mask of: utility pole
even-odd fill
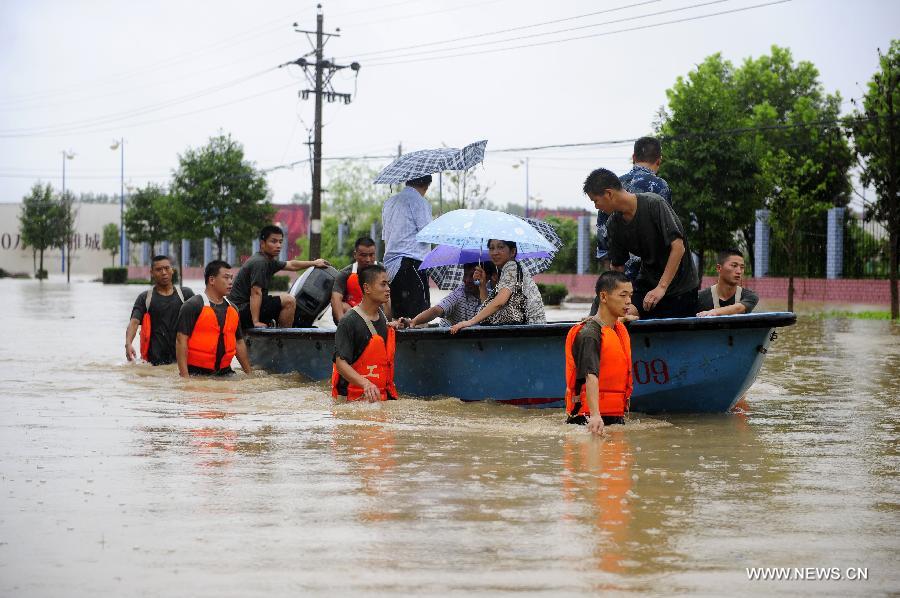
[[[324,46],[331,37],[339,37],[339,29],[334,33],[324,33],[322,5],[317,6],[317,24],[316,31],[299,30],[294,22],[295,32],[306,34],[314,50],[294,61],[288,62],[278,66],[299,65],[302,69],[313,89],[299,90],[298,95],[303,99],[308,99],[310,94],[315,94],[315,115],[313,148],[312,197],[310,215],[310,230],[309,259],[320,258],[322,225],[321,214],[322,109],[323,98],[329,102],[342,101],[348,105],[352,100],[351,94],[335,92],[330,81],[338,70],[349,68],[358,74],[361,65],[357,62],[346,65],[338,65],[332,60],[324,60]],[[315,62],[308,61],[306,56],[315,55]],[[311,40],[310,35],[315,35],[315,43]]]

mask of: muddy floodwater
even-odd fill
[[[381,404],[333,405],[326,384],[305,382],[297,375],[239,374],[229,380],[179,380],[174,366],[153,368],[124,361],[124,329],[139,286],[1,280],[0,295],[0,596],[249,596],[373,594],[443,595],[452,593],[558,595],[653,593],[663,595],[896,595],[900,590],[900,326],[884,321],[800,318],[796,326],[780,330],[758,379],[746,395],[746,413],[709,416],[646,416],[637,414],[602,440],[563,422],[563,412],[417,398]],[[749,580],[756,568],[790,568],[790,580]],[[578,309],[548,310],[550,319],[565,320],[583,315]]]

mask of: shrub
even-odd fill
[[[285,275],[274,275],[271,282],[268,291],[282,291],[287,292],[290,286],[290,277]]]
[[[537,283],[543,301],[545,305],[559,305],[568,294],[568,290],[566,286],[561,284],[553,284]]]
[[[0,278],[26,279],[30,278],[29,274],[22,272],[16,272],[18,273],[9,272],[2,268],[0,268]]]
[[[102,279],[104,284],[125,284],[127,280],[128,270],[124,267],[110,267],[108,268],[104,268],[102,272]]]
[[[38,270],[34,277],[39,280],[43,280],[48,278],[48,272],[46,269],[44,269]]]

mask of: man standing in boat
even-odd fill
[[[230,265],[222,260],[212,260],[206,267],[204,272],[206,287],[204,292],[191,298],[181,308],[178,318],[176,348],[179,373],[183,378],[192,375],[223,375],[232,374],[231,364],[235,355],[245,373],[252,373],[247,349],[239,322],[239,312],[226,297],[232,287],[233,277]]]
[[[350,309],[362,302],[362,293],[357,272],[376,263],[376,243],[371,237],[360,237],[355,242],[353,254],[353,263],[339,271],[338,275],[335,280],[331,296],[331,303],[333,319],[336,325]]]
[[[370,402],[397,399],[397,393],[394,383],[395,329],[389,325],[381,308],[390,300],[391,290],[385,267],[378,265],[372,265],[357,272],[362,293],[362,301],[342,318],[335,333],[335,351],[333,359],[332,390],[333,397],[350,401],[365,400]]]
[[[703,290],[699,293],[698,302],[699,317],[751,313],[758,302],[758,297],[753,291],[740,287],[745,267],[743,254],[735,249],[727,249],[717,253],[717,263],[718,281],[711,287]]]
[[[427,273],[418,269],[425,257],[431,249],[431,244],[416,242],[416,234],[432,221],[431,205],[424,197],[432,181],[432,175],[426,175],[407,181],[403,190],[387,200],[382,208],[383,238],[385,245],[384,264],[389,277],[392,294],[391,310],[393,317],[413,317],[430,307],[430,292]]]
[[[587,320],[572,327],[567,336],[565,346],[566,378],[566,401],[567,423],[587,425],[588,430],[595,434],[602,434],[605,425],[623,424],[633,386],[630,340],[628,331],[619,319],[625,315],[627,306],[631,303],[632,284],[622,272],[606,271],[598,279],[594,290],[600,302],[598,313]]]
[[[242,266],[234,280],[233,287],[228,298],[239,310],[242,328],[265,328],[274,319],[279,327],[293,327],[296,305],[296,301],[293,295],[286,293],[268,293],[274,274],[282,270],[296,272],[310,267],[325,268],[329,263],[323,259],[317,259],[312,261],[292,260],[285,262],[277,259],[281,251],[284,235],[280,226],[266,225],[260,231],[260,251],[248,259]]]
[[[185,301],[194,295],[191,289],[173,284],[173,270],[169,256],[157,255],[151,259],[151,277],[154,283],[152,288],[139,294],[135,302],[126,332],[125,353],[129,362],[136,358],[133,341],[140,326],[140,355],[143,360],[155,365],[164,365],[176,362],[175,340],[176,336],[175,328],[180,308]]]
[[[642,319],[682,317],[690,317],[696,314],[698,283],[696,270],[686,243],[682,223],[667,202],[655,193],[630,193],[624,189],[618,177],[611,171],[602,168],[592,171],[585,181],[583,189],[597,209],[610,215],[607,225],[611,265],[614,270],[623,271],[631,253],[641,258],[641,266],[634,290],[634,304]]]

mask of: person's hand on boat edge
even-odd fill
[[[450,333],[455,334],[459,331],[472,325],[473,325],[470,320],[466,320],[461,322],[457,323],[450,327]]]
[[[256,328],[267,328],[268,326],[267,324],[262,322],[256,321],[253,322],[253,327]]]
[[[398,319],[389,321],[386,325],[396,330],[400,329],[409,328],[409,319],[402,317]]]
[[[596,415],[598,416],[592,416],[588,418],[587,429],[590,433],[596,435],[605,436],[606,434],[605,427],[603,421],[602,416]]]
[[[311,263],[313,267],[318,268],[322,268],[330,266],[330,263],[326,260],[322,258],[318,258],[318,259],[312,261]]]

